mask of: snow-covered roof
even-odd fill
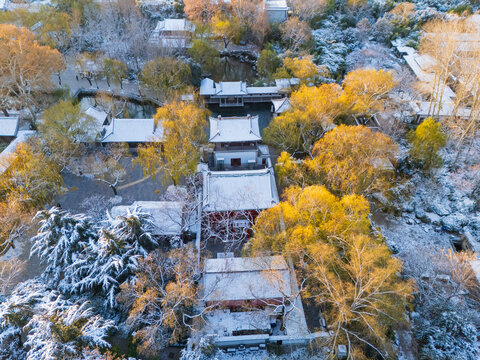
[[[217,91],[216,94],[219,95],[236,95],[247,94],[247,89],[246,82],[239,81],[237,82],[221,82],[216,84]]]
[[[0,154],[0,175],[7,169],[9,165],[8,160],[10,155],[14,153],[19,144],[25,142],[28,138],[37,132],[30,130],[21,130],[17,132],[17,136]]]
[[[149,119],[126,119],[114,118],[109,125],[104,126],[105,134],[101,141],[104,143],[121,142],[126,142],[141,143],[157,141],[163,138],[163,129],[160,122],[155,128],[155,122],[153,118]]]
[[[258,116],[234,117],[210,117],[210,135],[209,142],[215,143],[222,142],[232,142],[255,141],[260,141],[261,139],[258,120]]]
[[[436,65],[436,60],[430,56],[425,54],[421,55],[416,52],[403,56],[403,57],[412,71],[420,82],[424,83],[423,88],[430,93],[433,89],[434,79],[434,75],[432,67]],[[456,98],[456,96],[452,89],[448,86],[446,86],[443,93],[442,97],[443,101],[451,101],[450,99]]]
[[[19,118],[17,117],[0,117],[0,136],[14,137],[17,135],[19,122]]]
[[[111,209],[110,214],[113,217],[122,216],[126,214],[128,209],[133,210],[135,207],[144,212],[151,214],[155,228],[152,232],[153,235],[166,236],[170,236],[181,235],[183,228],[183,203],[175,201],[137,201],[130,205],[122,205],[116,206]]]
[[[203,174],[204,182],[203,187],[204,197],[203,206],[205,211],[214,212],[229,211],[258,210],[267,209],[278,203],[279,199],[274,176],[272,168],[257,170],[225,171],[205,171]]]
[[[265,7],[267,11],[270,10],[288,10],[287,1],[285,0],[264,0]]]
[[[195,29],[195,24],[194,24],[188,20],[184,19],[164,19],[166,20],[159,21],[154,31],[157,32],[165,31],[180,32],[188,31],[189,32],[193,32]]]
[[[95,120],[98,125],[102,126],[104,125],[106,120],[107,120],[108,115],[106,112],[99,110],[94,107],[91,106],[86,109],[85,112],[86,115],[91,117]]]
[[[431,113],[431,103],[427,101],[422,101],[418,102],[412,101],[409,104],[413,110],[418,116],[425,117],[429,116]],[[435,116],[442,117],[450,117],[455,109],[455,103],[446,101],[441,104],[440,109],[435,111]],[[462,118],[468,118],[470,114],[471,110],[469,108],[461,107],[456,110],[456,116]]]
[[[277,99],[273,99],[271,100],[273,104],[274,110],[273,112],[277,114],[283,113],[291,108],[291,103],[288,97],[283,97],[285,98]]]
[[[283,78],[279,79],[277,79],[276,78],[275,83],[278,89],[285,89],[289,88],[293,85],[298,85],[300,82],[301,81],[297,78]]]
[[[206,259],[205,264],[204,284],[205,294],[206,301],[226,301],[281,298],[291,295],[291,291],[290,274],[288,266],[282,256],[268,256],[264,257],[224,258],[210,259]]]
[[[233,82],[223,82],[215,83],[212,79],[206,78],[201,81],[200,91],[200,95],[204,96],[208,95],[223,96],[240,96],[245,95],[268,94],[277,94],[280,89],[278,86],[266,87],[248,87],[246,82],[241,81]]]

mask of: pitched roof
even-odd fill
[[[151,214],[155,228],[152,232],[153,235],[168,236],[181,235],[183,228],[183,203],[175,201],[137,201],[130,205],[121,205],[113,207],[110,212],[112,217],[122,216],[126,214],[128,209],[132,210],[136,207],[142,211]]]
[[[195,30],[195,24],[194,24],[188,20],[184,19],[165,19],[163,20],[158,22],[156,27],[154,31],[158,32],[161,31],[187,31],[191,32]]]
[[[210,133],[209,142],[215,143],[222,142],[232,142],[255,141],[260,141],[261,139],[258,120],[258,116],[234,117],[210,117]]]
[[[231,301],[238,300],[271,299],[280,298],[291,295],[291,282],[289,269],[282,256],[265,256],[267,257],[208,259],[205,262],[205,274],[204,279],[205,297],[207,301]]]
[[[248,87],[246,82],[241,81],[233,82],[223,82],[215,83],[212,79],[206,78],[201,81],[200,91],[200,95],[204,96],[208,95],[213,96],[238,96],[245,95],[268,94],[277,94],[280,89],[279,86],[261,87]]]
[[[268,10],[288,10],[287,0],[266,0],[264,1],[265,5],[265,8]]]
[[[205,171],[203,174],[204,181],[203,186],[204,197],[203,204],[204,210],[209,212],[220,211],[229,211],[258,210],[267,209],[278,203],[279,199],[274,176],[272,168],[259,170],[223,171]]]
[[[289,98],[287,97],[283,97],[285,98],[277,99],[273,99],[271,100],[273,104],[274,108],[274,112],[278,114],[282,113],[290,109],[291,108],[291,104]]]
[[[0,136],[4,136],[13,137],[17,135],[19,122],[19,118],[17,117],[0,117]]]
[[[114,118],[109,125],[104,126],[105,134],[101,141],[104,143],[119,142],[130,142],[139,143],[152,142],[163,138],[163,129],[160,122],[155,129],[154,119],[124,119]]]

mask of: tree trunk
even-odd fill
[[[112,190],[113,191],[115,196],[118,196],[118,193],[115,185],[111,184],[109,185]]]
[[[3,114],[7,117],[9,117],[9,114],[7,109],[6,108],[2,108],[2,110]]]

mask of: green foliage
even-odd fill
[[[271,48],[264,48],[261,52],[259,57],[257,61],[257,70],[260,75],[268,79],[270,79],[276,71],[281,65],[281,59],[277,55],[275,51]]]
[[[94,142],[101,130],[100,125],[96,123],[94,119],[86,115],[79,104],[75,105],[68,101],[61,101],[44,112],[42,120],[37,127],[49,152],[50,158],[56,162],[61,168],[65,167],[73,156],[77,156],[81,154],[84,148],[83,143]]]
[[[119,84],[122,88],[122,79],[126,77],[127,73],[127,67],[122,61],[114,59],[106,58],[104,60],[104,70],[107,82],[109,86],[112,81]]]
[[[467,4],[463,3],[465,4],[461,4],[456,7],[451,8],[448,12],[450,13],[454,13],[461,16],[464,15],[471,15],[473,14],[473,10],[471,6],[472,5]]]
[[[408,139],[412,146],[410,150],[410,155],[413,159],[422,163],[423,165],[423,169],[427,172],[434,168],[440,167],[442,165],[443,161],[440,155],[438,154],[439,150],[445,146],[447,138],[441,128],[441,124],[437,122],[431,117],[429,117],[413,131],[409,132]]]
[[[180,90],[186,87],[190,83],[191,71],[190,67],[184,61],[170,57],[159,57],[146,64],[140,75],[140,79],[144,87],[151,91],[153,95],[159,98],[164,98],[173,91]]]
[[[211,73],[215,72],[219,65],[220,59],[220,55],[218,50],[211,44],[205,40],[201,39],[198,39],[193,41],[192,47],[188,51],[188,55],[192,57],[193,60],[201,65],[203,72]]]

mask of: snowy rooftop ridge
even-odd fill
[[[249,87],[246,82],[242,81],[232,82],[222,82],[217,83],[211,79],[206,78],[201,81],[200,91],[200,95],[205,96],[233,96],[269,94],[278,94],[279,91],[284,88],[285,82],[282,82],[281,85],[260,87]]]
[[[206,259],[205,264],[205,293],[207,301],[230,301],[263,299],[276,299],[291,295],[290,271],[285,261],[282,256],[266,256],[268,257],[240,258]]]
[[[287,0],[264,0],[265,8],[268,10],[288,10]]]
[[[158,22],[156,27],[154,31],[158,33],[159,32],[163,31],[184,32],[193,32],[195,29],[195,23],[194,25],[191,21],[184,19],[173,19],[169,18]]]
[[[274,113],[279,114],[284,112],[290,109],[291,107],[291,103],[288,97],[283,97],[285,98],[277,99],[272,99],[273,107]]]
[[[18,116],[11,116],[7,117],[0,117],[0,136],[13,137],[17,135],[19,123],[19,119]]]
[[[235,211],[258,210],[268,209],[279,202],[279,198],[272,168],[257,170],[225,171],[204,171],[203,176],[203,206],[205,211]]]
[[[107,143],[117,142],[138,143],[153,142],[163,138],[163,129],[160,123],[155,127],[155,122],[153,118],[149,119],[126,119],[114,118],[109,125],[104,126],[105,134],[100,142]]]
[[[259,128],[258,115],[254,116],[238,117],[210,117],[209,121],[210,123],[210,133],[209,142],[215,143],[222,142],[232,142],[255,141],[260,141],[261,137]]]
[[[207,259],[205,263],[205,273],[211,273],[236,272],[245,272],[269,270],[287,270],[288,266],[283,257],[278,255],[277,256],[255,257],[245,257],[219,258]]]

